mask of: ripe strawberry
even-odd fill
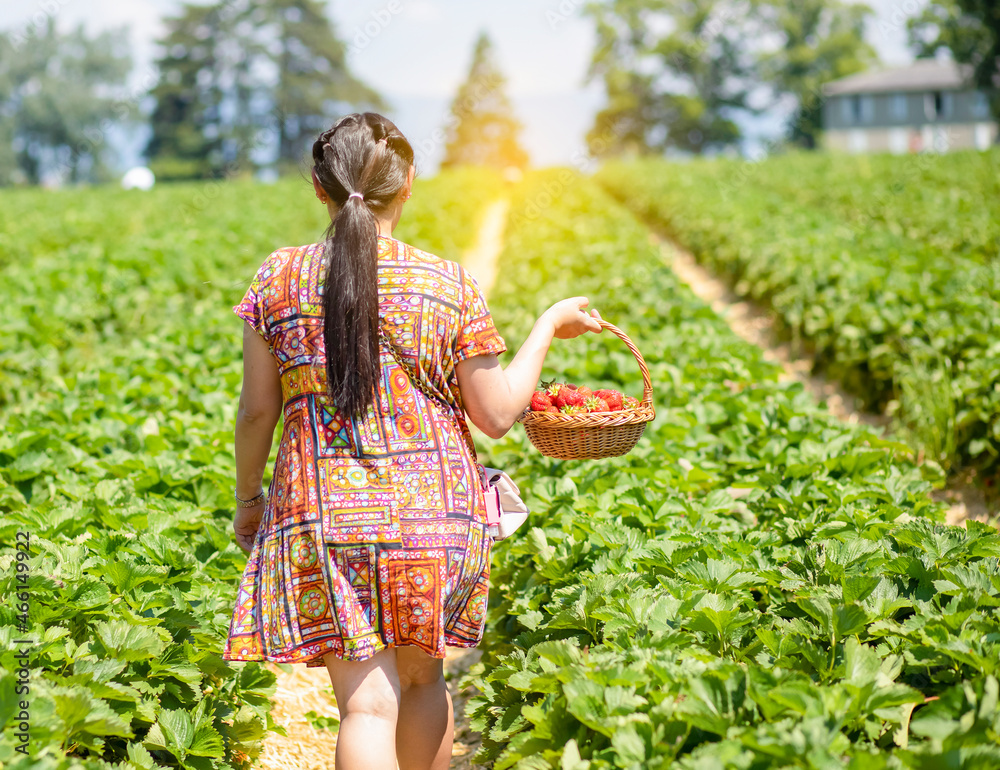
[[[552,399],[554,404],[561,407],[566,406],[582,406],[585,399],[574,386],[572,389],[569,385],[564,385],[560,390],[556,399]]]
[[[595,395],[592,395],[586,399],[584,405],[587,411],[591,413],[596,412],[606,412],[610,411],[608,404],[605,400]]]
[[[620,411],[623,407],[623,395],[618,391],[610,389],[603,389],[595,391],[594,395],[602,399],[607,402],[609,411]]]
[[[595,394],[589,387],[585,386],[580,386],[577,391],[585,400]]]
[[[558,407],[554,406],[550,406],[543,410],[547,413],[551,413],[558,414],[560,413],[560,409]]]
[[[640,404],[640,401],[630,396],[624,396],[623,401],[623,409],[631,409],[638,408]]]
[[[562,384],[557,382],[552,382],[548,383],[542,382],[543,387],[549,396],[551,398],[555,398],[558,394]]]
[[[548,394],[544,391],[537,391],[532,395],[531,402],[531,411],[546,411],[547,408],[552,406],[552,402]]]
[[[568,405],[561,407],[560,412],[567,415],[582,414],[586,413],[586,409],[581,405]]]

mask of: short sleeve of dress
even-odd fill
[[[271,254],[259,268],[240,303],[233,307],[233,312],[251,326],[265,341],[269,341],[269,331],[267,325],[266,298],[268,284],[277,271],[278,266],[281,260],[281,250]]]
[[[462,305],[457,336],[455,344],[455,361],[461,361],[475,356],[493,354],[497,355],[506,351],[506,345],[496,328],[485,299],[475,279],[462,268],[463,292],[464,301]]]

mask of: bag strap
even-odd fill
[[[379,329],[380,340],[384,342],[393,358],[407,375],[412,384],[428,398],[442,406],[450,413],[454,415],[454,409],[420,379],[417,373],[399,353],[380,324]],[[458,427],[475,463],[479,461],[476,449],[467,428],[460,423]],[[460,422],[457,418],[456,423]]]

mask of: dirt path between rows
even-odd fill
[[[698,263],[692,255],[673,242],[665,239],[651,231],[651,239],[657,244],[679,278],[700,298],[707,302],[718,315],[723,318],[738,336],[763,350],[765,358],[780,365],[783,371],[782,379],[800,381],[819,403],[824,404],[836,416],[848,423],[866,425],[882,435],[890,433],[889,418],[863,411],[858,400],[840,387],[838,383],[812,373],[813,363],[811,359],[795,355],[790,345],[779,340],[775,331],[775,315],[759,304],[738,297],[726,285]],[[958,525],[971,518],[981,521],[989,521],[990,513],[982,491],[969,481],[953,480],[946,489],[934,491],[934,499],[948,503],[947,523]]]
[[[504,234],[510,203],[509,199],[503,198],[493,202],[485,209],[475,244],[463,255],[462,264],[477,281],[484,294],[488,296],[495,280],[497,259],[503,248]]]
[[[287,737],[272,733],[266,736],[260,763],[262,770],[331,770],[334,766],[334,756],[336,745],[336,727],[329,729],[315,728],[305,713],[313,712],[320,717],[339,717],[328,673],[324,667],[310,668],[300,664],[287,673],[274,664],[268,664],[278,677],[272,715],[276,723],[287,730]],[[473,687],[461,687],[459,683],[480,657],[479,651],[450,647],[444,664],[446,677],[453,696],[455,720],[455,740],[451,770],[472,770],[471,758],[479,748],[480,736],[472,731],[465,716],[465,703],[475,692]],[[503,247],[503,239],[509,205],[509,199],[500,199],[489,205],[484,212],[476,241],[463,257],[462,263],[477,280],[484,293],[488,294],[495,280],[497,259]]]

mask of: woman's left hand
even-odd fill
[[[250,508],[237,508],[234,520],[234,529],[237,543],[245,552],[249,553],[255,540],[261,521],[265,506],[264,501]]]

